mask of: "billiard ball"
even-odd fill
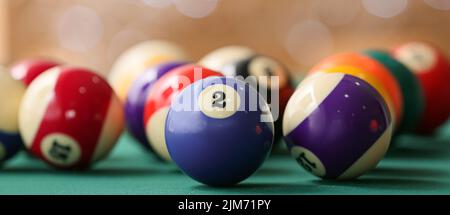
[[[389,94],[388,93],[381,82],[375,77],[373,76],[369,73],[363,70],[356,67],[346,66],[335,66],[337,67],[332,67],[323,69],[317,71],[328,73],[342,73],[354,76],[364,80],[377,90],[383,98],[389,98]],[[391,117],[396,115],[395,114],[395,109],[393,104],[390,99],[385,99],[385,101],[388,107],[389,111]]]
[[[225,75],[232,76],[236,75],[232,73],[228,73],[225,71],[223,71],[226,66],[237,62],[243,59],[246,59],[254,55],[255,55],[254,51],[248,47],[232,45],[233,46],[228,46],[222,47],[213,51],[205,56],[199,61],[199,65],[203,66],[210,69],[221,72]]]
[[[293,87],[288,69],[280,62],[272,57],[261,55],[255,55],[225,66],[224,70],[226,74],[233,74],[236,76],[243,78],[262,94],[271,107],[271,111],[275,121],[275,137],[277,139],[282,137],[281,124],[282,126],[282,113],[283,113],[288,100],[294,91],[294,87]],[[278,82],[272,82],[271,77],[278,77]]]
[[[403,116],[402,120],[399,124],[397,131],[401,133],[408,132],[413,132],[422,116],[425,106],[424,96],[418,78],[404,65],[392,57],[389,52],[378,50],[368,50],[363,53],[369,56],[383,64],[391,73],[396,79],[401,89],[403,97]]]
[[[134,81],[128,93],[125,105],[125,114],[126,124],[129,132],[146,148],[152,150],[148,141],[145,134],[145,128],[143,122],[144,109],[147,97],[155,82],[165,74],[174,68],[187,64],[184,62],[172,61],[174,62],[163,63],[149,68]]]
[[[185,88],[194,82],[210,76],[222,76],[222,74],[200,66],[192,65],[186,65],[174,69],[161,77],[154,85],[147,98],[144,109],[144,123],[147,140],[149,141],[152,148],[160,158],[166,161],[172,161],[167,150],[164,127],[168,110],[173,99]]]
[[[10,69],[11,74],[15,80],[20,80],[27,86],[37,77],[42,73],[49,69],[54,67],[60,65],[60,63],[56,61],[48,59],[39,59],[35,58],[37,59],[26,59],[18,62],[13,65]]]
[[[283,124],[283,131],[287,145],[291,154],[302,167],[309,172],[319,177],[327,179],[350,179],[358,177],[376,166],[386,152],[389,146],[393,127],[386,103],[378,91],[365,81],[354,76],[343,73],[332,73],[316,72],[302,81],[289,101],[285,112]]]
[[[401,45],[393,49],[392,54],[394,58],[401,62],[413,72],[418,78],[424,94],[425,100],[425,110],[418,126],[417,131],[421,133],[430,133],[432,132],[446,121],[450,115],[450,84],[448,83],[450,79],[450,65],[448,61],[441,50],[429,44],[421,42],[409,42]]]
[[[22,137],[28,150],[34,155],[54,167],[62,169],[84,169],[107,156],[115,144],[124,127],[124,123],[122,105],[112,89],[102,77],[87,69],[70,67],[56,67],[43,73],[30,84],[24,95],[19,112],[19,126]]]
[[[401,122],[403,113],[402,114],[403,106],[403,100],[400,87],[394,76],[391,74],[387,68],[377,61],[369,57],[362,54],[356,53],[341,53],[329,57],[319,62],[316,66],[311,69],[311,73],[317,71],[338,66],[346,66],[355,67],[360,69],[368,73],[367,76],[371,76],[376,79],[383,85],[386,91],[389,96],[384,98],[388,103],[392,103],[394,108],[393,112],[395,113],[393,116],[394,123],[394,127],[398,127],[398,122]],[[365,78],[360,76],[358,77],[363,79]]]
[[[194,83],[184,90],[175,99],[170,108],[165,126],[165,134],[168,148],[170,155],[179,168],[186,174],[199,182],[212,186],[227,186],[235,184],[247,178],[257,170],[269,155],[272,147],[274,135],[273,120],[268,105],[258,92],[247,83],[232,77],[210,77]]]
[[[2,106],[0,109],[0,164],[9,159],[19,152],[23,145],[19,132],[18,122],[18,111],[21,100],[25,91],[25,86],[19,81],[13,79],[8,72],[4,68],[0,67],[0,97],[2,101]]]
[[[188,58],[186,53],[179,47],[177,45],[167,41],[157,40],[153,40],[151,41],[146,41],[133,46],[120,55],[113,65],[108,77],[108,81],[111,85],[120,99],[120,100],[124,102],[129,89],[134,80],[148,68],[154,65],[170,61],[175,61],[179,60],[183,61]]]

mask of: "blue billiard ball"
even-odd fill
[[[166,143],[170,155],[173,160],[183,172],[199,182],[213,186],[226,186],[235,184],[247,178],[259,168],[268,156],[272,147],[274,136],[273,119],[267,103],[255,89],[243,81],[230,77],[210,77],[193,83],[185,89],[173,101],[166,119],[165,130]]]
[[[0,131],[0,164],[5,161],[11,158],[15,155],[23,148],[23,144],[20,136],[18,133],[14,134],[10,134],[5,132]]]
[[[12,157],[23,147],[23,143],[20,136],[19,132],[18,119],[18,111],[23,95],[25,91],[25,86],[21,81],[15,80],[0,66],[0,97],[2,100],[2,106],[0,109],[0,164]]]

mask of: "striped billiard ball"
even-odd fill
[[[385,101],[375,88],[363,80],[354,76],[342,73],[329,73],[317,72],[302,81],[289,101],[284,115],[283,130],[286,142],[291,154],[304,169],[317,176],[328,179],[350,179],[358,177],[376,166],[388,149],[393,129],[389,112]]]
[[[187,63],[175,61],[171,62],[159,64],[148,69],[135,80],[132,85],[129,91],[125,104],[125,114],[126,124],[129,132],[146,148],[153,151],[147,138],[145,134],[145,128],[143,120],[144,110],[146,101],[149,93],[155,84],[163,75],[167,73],[173,69],[186,64]]]
[[[56,67],[43,73],[30,84],[23,98],[19,112],[19,126],[22,137],[28,150],[34,155],[52,166],[63,169],[83,169],[106,157],[115,145],[124,127],[124,121],[122,105],[109,84],[99,75],[87,69],[68,67]]]
[[[417,128],[417,131],[421,133],[428,134],[432,133],[438,127],[445,123],[450,115],[450,86],[449,82],[450,78],[450,63],[442,51],[437,47],[424,42],[409,42],[395,47],[392,52],[392,56],[396,59],[401,62],[413,72],[417,77],[424,93],[425,103],[425,109]]]
[[[385,66],[377,61],[369,57],[359,53],[348,52],[346,53],[341,53],[333,55],[322,60],[311,69],[311,73],[343,66],[348,67],[352,67],[365,73],[351,74],[372,84],[375,79],[384,89],[380,92],[391,110],[389,111],[393,112],[392,117],[394,128],[397,128],[398,124],[402,121],[403,113],[403,96],[398,82],[395,78]],[[386,94],[382,93],[384,90]],[[371,80],[365,79],[370,78]],[[342,72],[347,74],[347,72]],[[382,88],[377,88],[378,90]]]
[[[27,86],[36,78],[41,74],[47,70],[57,66],[61,64],[60,63],[54,60],[47,59],[33,58],[29,58],[31,59],[27,59],[16,62],[10,69],[11,74],[15,80],[20,80]]]
[[[368,50],[363,53],[378,61],[386,67],[396,79],[398,81],[403,97],[403,114],[402,121],[400,121],[398,127],[397,132],[401,133],[410,132],[414,132],[421,118],[424,111],[425,105],[425,101],[423,91],[417,76],[413,75],[415,74],[403,64],[392,57],[389,52],[378,50]]]

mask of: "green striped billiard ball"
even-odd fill
[[[423,93],[419,81],[415,75],[404,65],[392,57],[388,52],[379,50],[367,50],[363,53],[376,60],[385,66],[391,73],[394,76],[398,83],[402,92],[404,105],[403,106],[403,118],[399,125],[398,130],[399,133],[412,132],[414,131],[423,113],[425,105]]]

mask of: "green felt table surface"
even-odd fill
[[[355,180],[347,181],[327,181],[319,179],[305,172],[285,151],[281,150],[271,156],[255,174],[240,184],[232,187],[222,188],[209,187],[198,183],[176,169],[175,165],[162,163],[153,158],[153,156],[144,150],[127,133],[122,136],[117,146],[107,159],[100,162],[88,171],[71,172],[54,170],[43,163],[22,153],[4,165],[0,172],[0,194],[170,194],[338,194],[450,194],[450,125],[446,125],[438,134],[432,137],[406,136],[398,137],[395,145],[375,169]]]

